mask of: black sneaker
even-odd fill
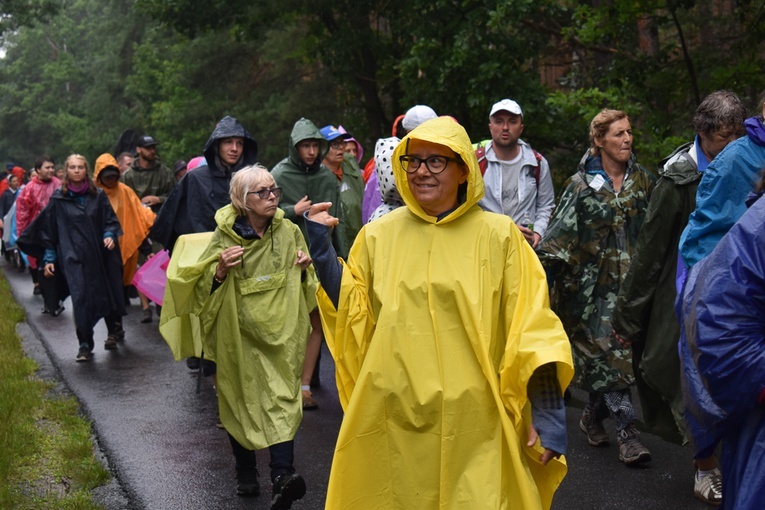
[[[190,358],[186,358],[186,363],[187,367],[191,370],[198,370],[200,367],[200,358],[196,357],[188,357]]]
[[[304,479],[299,474],[294,473],[290,474],[285,474],[281,475],[274,480],[272,490],[273,495],[270,510],[277,510],[290,509],[293,502],[300,499],[305,495],[306,487]]]
[[[260,485],[258,481],[258,474],[257,469],[252,468],[250,469],[237,469],[236,479],[237,477],[237,495],[241,497],[254,497],[260,495]]]
[[[85,362],[90,360],[92,355],[91,350],[86,347],[80,347],[80,348],[76,357],[76,361],[79,362]]]
[[[140,322],[143,323],[151,323],[152,321],[152,313],[151,308],[147,308],[142,310],[142,317]]]
[[[39,285],[40,284],[36,285],[35,285],[33,289],[33,295],[37,296],[42,294],[42,291]]]
[[[53,317],[56,317],[62,314],[65,309],[62,305],[58,305],[58,307],[54,310],[50,311],[50,315]]]

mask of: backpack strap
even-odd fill
[[[484,146],[479,145],[475,151],[475,154],[478,161],[480,171],[482,176],[485,175],[488,166],[488,162],[486,158],[486,151]]]
[[[537,164],[535,168],[535,178],[537,189],[539,188],[540,176],[540,167],[543,157],[540,153],[533,149],[532,150],[537,162]]]
[[[486,150],[484,146],[478,145],[475,151],[475,154],[478,161],[480,171],[482,176],[485,175],[488,165],[488,161],[486,158]],[[533,149],[532,150],[534,155],[537,162],[534,175],[537,188],[539,187],[540,175],[540,163],[543,157],[540,153]]]

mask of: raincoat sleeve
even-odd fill
[[[120,246],[123,251],[123,264],[134,254],[138,251],[140,247],[146,238],[151,227],[155,219],[155,214],[150,208],[143,206],[138,197],[132,189],[119,182],[119,195],[122,206],[121,208],[124,219],[121,223],[124,233],[120,243]]]
[[[32,185],[28,185],[20,191],[16,201],[17,205],[16,212],[16,221],[17,235],[21,235],[31,222],[33,213],[34,213],[33,208]]]
[[[560,389],[567,387],[573,375],[573,365],[568,338],[558,318],[550,309],[548,288],[544,271],[534,251],[523,241],[522,234],[516,229],[511,229],[511,236],[520,237],[514,244],[516,248],[509,251],[505,269],[503,303],[508,319],[505,324],[506,348],[499,371],[502,400],[512,416],[521,416],[523,408],[527,402],[527,392],[528,382],[536,369],[548,363],[555,364]]]
[[[42,260],[46,250],[55,250],[58,245],[58,230],[55,223],[55,201],[51,201],[31,222],[21,233],[17,240],[17,244],[22,251],[27,254]]]
[[[317,292],[317,300],[321,313],[322,324],[328,346],[335,360],[338,395],[342,406],[345,411],[355,386],[375,328],[376,318],[368,294],[368,288],[371,284],[371,265],[368,255],[366,238],[361,233],[352,247],[347,265],[340,257],[338,260],[342,266],[342,273],[338,306],[336,308],[321,285]]]
[[[745,198],[752,191],[756,178],[755,174],[761,169],[761,165],[752,162],[753,154],[741,145],[729,144],[728,150],[720,153],[707,168],[699,184],[696,197],[696,207],[692,214],[680,240],[680,252],[687,266],[692,267],[710,253],[722,237],[742,214],[746,209]]]
[[[161,244],[172,253],[176,241],[178,237],[174,227],[176,220],[181,213],[182,205],[185,200],[186,188],[186,179],[182,179],[181,181],[162,202],[162,206],[158,213],[150,231],[150,237]]]
[[[761,248],[765,243],[765,202],[761,198],[722,240],[715,250],[702,262],[693,292],[692,306],[685,318],[685,324],[695,324],[695,329],[690,327],[688,341],[694,351],[694,357],[705,386],[715,403],[729,414],[729,419],[734,422],[748,414],[756,405],[761,405],[765,391],[765,339],[762,334],[765,329],[765,256]]]
[[[562,266],[577,266],[579,262],[579,235],[578,220],[579,216],[577,208],[580,194],[579,186],[572,178],[568,182],[560,198],[538,250],[538,256],[551,280],[555,279]]]
[[[550,309],[548,287],[544,271],[536,255],[517,229],[511,229],[511,236],[516,237],[508,253],[505,266],[502,308],[506,315],[504,327],[506,338],[504,354],[499,367],[499,386],[501,399],[519,437],[527,438],[528,426],[532,424],[532,413],[528,395],[529,382],[537,369],[547,364],[554,365],[560,391],[568,387],[574,372],[570,345],[560,320]],[[537,460],[544,449],[544,436],[533,447],[523,446],[529,468],[539,489],[544,508],[550,508],[553,491],[562,481],[567,471],[564,458],[554,459],[545,467]]]
[[[639,235],[629,270],[621,286],[612,318],[613,326],[617,333],[633,341],[644,341],[656,290],[670,254],[676,250],[674,243],[676,227],[684,221],[681,203],[673,182],[668,179],[661,179],[658,185],[654,188]],[[675,257],[669,262],[674,264]]]
[[[104,237],[109,236],[113,238],[116,241],[123,233],[119,220],[105,193],[101,190],[98,190],[97,197],[99,210],[101,211],[104,231]]]

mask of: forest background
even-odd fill
[[[588,144],[588,121],[603,107],[625,109],[633,122],[637,160],[654,171],[659,160],[692,136],[692,113],[706,94],[719,89],[733,89],[754,112],[758,94],[765,90],[765,1],[619,0],[558,1],[396,0],[0,0],[0,160],[29,168],[38,154],[51,154],[59,162],[72,152],[82,153],[92,162],[100,153],[113,151],[120,134],[129,128],[160,140],[160,155],[167,164],[199,155],[217,120],[228,114],[237,117],[259,142],[261,162],[270,168],[287,154],[290,129],[298,118],[307,117],[319,126],[341,124],[366,147],[365,160],[372,156],[376,138],[390,136],[392,121],[413,104],[426,104],[461,121],[476,142],[488,137],[488,110],[495,101],[508,96],[522,104],[525,116],[524,138],[549,159],[558,185],[572,172]]]

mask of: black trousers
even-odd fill
[[[76,328],[76,334],[81,348],[85,347],[92,351],[95,345],[93,340],[94,334],[93,328],[86,330],[81,330],[80,328]],[[107,328],[109,334],[115,334],[123,331],[122,327],[121,314],[113,312],[104,318]]]
[[[270,456],[269,468],[272,470],[270,475],[272,483],[279,475],[296,473],[293,466],[294,458],[294,440],[284,442],[272,445],[268,447]],[[229,434],[228,435],[236,461],[236,470],[256,469],[256,452],[253,450],[248,450],[238,443],[234,437]]]
[[[60,305],[60,292],[61,282],[58,280],[63,277],[57,272],[53,276],[49,278],[44,275],[44,269],[39,266],[36,270],[37,277],[35,281],[39,283],[40,288],[44,303],[44,308],[49,311],[55,311]]]

